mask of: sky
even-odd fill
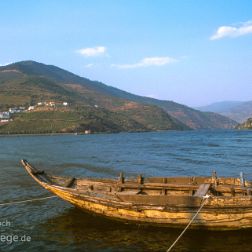
[[[31,1],[8,0],[10,1],[0,1],[0,65],[25,60],[33,60],[47,64],[55,65],[92,80],[96,80],[132,93],[166,100],[170,100],[194,107],[206,105],[214,102],[234,100],[239,101],[252,100],[252,0],[154,0],[70,0],[43,0]]]

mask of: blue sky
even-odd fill
[[[209,0],[204,1],[196,0],[192,1],[188,0],[144,0],[115,0],[49,1],[17,1],[0,1],[0,64],[32,59],[47,64],[53,64],[93,80],[98,80],[118,88],[137,94],[163,99],[171,100],[191,106],[205,105],[213,102],[225,100],[252,100],[252,0]]]

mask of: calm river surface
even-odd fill
[[[238,177],[240,170],[244,172],[248,178],[252,179],[252,131],[168,131],[170,132],[104,134],[90,135],[22,136],[0,137],[0,203],[47,196],[50,194],[33,181],[19,164],[19,160],[25,158],[36,166],[52,173],[60,175],[103,177],[117,177],[121,171],[130,176],[135,176],[140,173],[147,176],[210,175],[212,170],[216,170],[219,175]],[[21,239],[30,235],[32,241],[6,242],[0,240],[0,251],[101,251],[105,252],[136,251],[165,251],[182,230],[175,229],[151,227],[120,223],[84,213],[59,199],[54,198],[48,200],[17,205],[0,206],[0,236],[4,237],[16,235]],[[173,251],[252,251],[252,230],[221,232],[188,230]]]

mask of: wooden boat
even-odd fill
[[[46,189],[68,202],[83,210],[120,220],[130,221],[175,227],[184,227],[191,219],[200,207],[205,195],[210,196],[190,227],[195,228],[201,228],[222,230],[247,228],[252,227],[252,203],[251,182],[246,181],[242,178],[218,178],[215,173],[210,177],[156,177],[144,178],[140,176],[136,179],[125,179],[121,173],[119,179],[70,178],[54,176],[39,170],[34,167],[25,160],[20,161],[33,179]]]

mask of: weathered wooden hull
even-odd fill
[[[174,227],[183,227],[188,223],[199,208],[203,199],[198,197],[188,201],[188,205],[178,203],[177,205],[171,204],[162,205],[141,204],[141,195],[137,196],[134,196],[134,200],[139,198],[138,204],[131,201],[129,196],[129,200],[119,200],[112,198],[100,197],[96,195],[85,193],[80,194],[77,190],[56,185],[51,185],[45,182],[43,182],[31,172],[28,167],[24,166],[31,176],[43,187],[66,201],[83,210],[115,219],[126,221],[131,221],[150,224]],[[197,217],[191,225],[192,228],[200,228],[220,230],[239,229],[252,227],[252,197],[247,195],[246,196],[236,197],[226,197],[224,196],[210,197]]]
[[[59,188],[46,186],[44,187],[64,200],[83,210],[87,211],[108,217],[128,221],[133,221],[172,227],[181,227],[186,225],[191,219],[198,209],[199,208],[186,208],[174,207],[170,208],[158,207],[140,207],[138,206],[134,207],[130,204],[119,204],[103,201],[103,202],[99,199],[84,197],[78,195],[74,195],[72,192],[68,192]],[[198,228],[215,229],[219,230],[236,229],[248,228],[252,227],[252,208],[245,209],[240,207],[228,209],[221,207],[218,208],[212,207],[210,202],[200,213],[192,225],[192,227]]]

